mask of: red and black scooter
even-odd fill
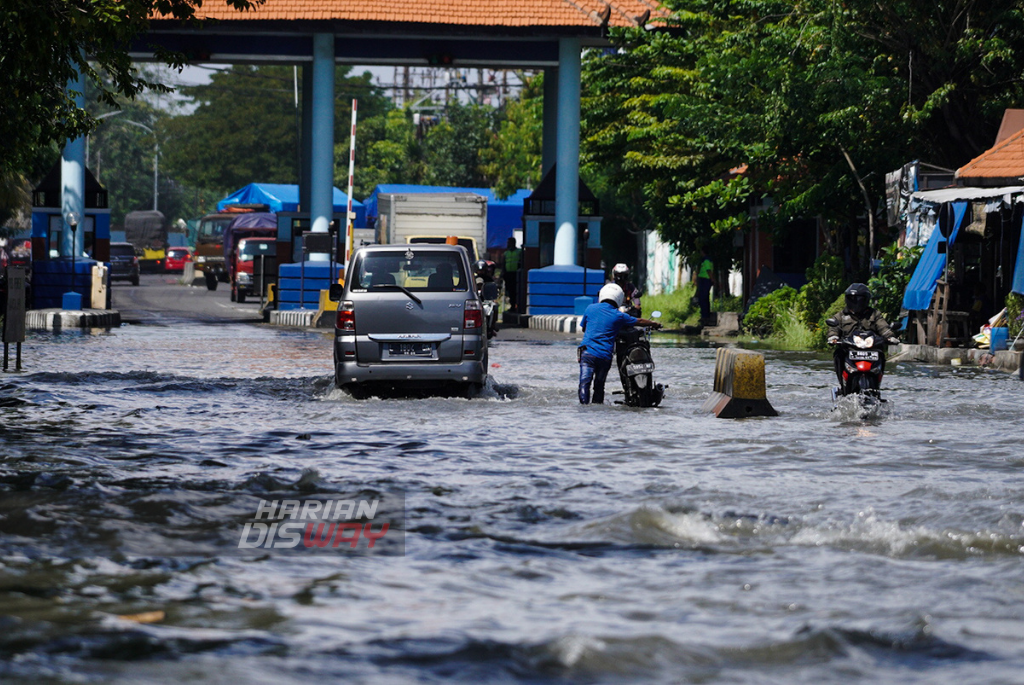
[[[839,397],[856,395],[862,407],[869,408],[884,402],[880,395],[880,387],[885,368],[887,340],[876,333],[856,331],[839,340],[835,354],[838,374],[841,379],[841,385],[832,389],[833,400],[835,404]]]

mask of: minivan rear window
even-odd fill
[[[130,257],[135,256],[135,248],[131,245],[124,245],[110,244],[110,252],[111,256],[126,257]]]
[[[371,289],[375,286],[398,285],[411,291],[430,292],[468,292],[469,281],[458,253],[435,251],[414,252],[411,248],[391,251],[376,251],[362,254],[352,267],[355,280],[351,287],[355,289]]]

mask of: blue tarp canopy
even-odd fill
[[[937,281],[945,268],[947,254],[938,254],[938,244],[944,241],[938,224],[933,231],[907,287],[903,301],[903,308],[910,310],[927,310],[930,306]],[[952,222],[952,228],[949,239],[949,244],[954,243],[968,206],[967,201],[951,202],[952,212],[942,211],[939,218],[940,224],[944,227],[948,222]]]
[[[1019,240],[1018,251],[1012,283],[1011,290],[1016,293],[1024,295],[1024,220],[1022,220],[1022,225],[1021,236]]]
[[[490,188],[470,188],[396,184],[382,184],[375,187],[374,191],[364,202],[367,220],[372,222],[378,216],[377,199],[378,194],[445,193],[473,193],[486,197],[488,211],[487,248],[505,248],[508,240],[516,229],[522,229],[523,201],[532,194],[530,190],[520,189],[504,200],[498,199]]]
[[[217,204],[218,211],[223,210],[227,205],[238,204],[267,204],[270,212],[299,212],[299,186],[292,184],[282,184],[252,183],[232,193]],[[344,215],[347,210],[348,199],[346,194],[334,186],[333,191],[333,211]],[[356,215],[354,226],[361,228],[366,226],[366,211],[363,203],[353,199],[353,211]]]

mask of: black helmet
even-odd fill
[[[846,308],[856,314],[861,314],[869,308],[871,299],[871,292],[865,284],[861,283],[853,283],[844,291]]]
[[[474,265],[474,269],[476,273],[483,273],[487,268],[487,261],[482,259],[477,261],[476,261]]]

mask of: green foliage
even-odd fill
[[[359,126],[359,141],[357,146],[354,194],[356,198],[367,198],[378,184],[421,183],[423,176],[422,152],[417,141],[410,111],[391,110],[385,113],[368,119]],[[335,150],[335,184],[347,183],[348,165],[340,162],[347,159],[348,147],[337,144]]]
[[[810,348],[819,350],[823,350],[827,348],[827,327],[826,320],[836,315],[845,308],[845,296],[841,292],[832,303],[824,309],[823,313],[812,330]]]
[[[1024,324],[1024,296],[1010,291],[1006,299],[1006,303],[1008,327],[1008,332],[1011,342],[1019,334]]]
[[[297,184],[299,178],[301,113],[294,100],[295,75],[292,67],[236,65],[213,74],[209,84],[184,87],[180,90],[196,107],[189,113],[174,117],[166,123],[161,147],[166,171],[184,184],[225,194],[253,182]],[[371,82],[369,72],[353,76],[345,67],[338,67],[335,81],[336,131],[348,130],[337,123],[350,121],[352,98],[359,99],[359,113],[371,121],[384,115],[391,105]],[[335,150],[337,172],[347,185],[349,140],[347,136],[339,136]],[[364,134],[379,132],[371,125],[365,133],[360,127],[360,142],[371,146],[375,139]],[[363,153],[357,144],[357,167]]]
[[[818,323],[829,306],[844,290],[846,286],[843,261],[836,256],[823,253],[806,272],[807,282],[801,289],[800,294],[802,308],[801,313],[801,318],[804,324],[813,331],[818,327]]]
[[[782,328],[777,325],[783,316],[791,316],[797,305],[798,297],[797,291],[789,286],[784,286],[774,291],[761,297],[752,304],[743,320],[743,327],[752,334],[764,338],[770,337]]]
[[[828,241],[836,248],[841,232],[859,230],[864,201],[856,178],[865,181],[872,202],[882,197],[884,173],[916,157],[956,169],[988,147],[1005,107],[1024,99],[1024,52],[1011,48],[1024,40],[1024,15],[1017,0],[938,0],[932,3],[879,3],[869,0],[786,2],[782,0],[750,0],[724,3],[717,0],[669,0],[677,15],[673,32],[611,31],[618,51],[589,52],[584,63],[582,158],[586,166],[614,169],[617,189],[623,196],[637,191],[661,236],[690,254],[701,241],[715,240],[749,224],[749,203],[769,194],[773,207],[758,218],[762,228],[779,229],[796,217],[822,216]]]
[[[147,89],[167,91],[166,87],[148,81],[133,64],[128,51],[133,40],[148,29],[150,16],[160,12],[186,21],[194,17],[199,0],[91,0],[87,3],[72,3],[65,0],[5,0],[0,17],[0,129],[0,167],[24,171],[37,150],[87,134],[95,127],[95,120],[76,105],[73,94],[67,92],[66,85],[81,73],[85,81],[97,86],[100,101],[115,107],[119,96],[134,98]],[[183,56],[157,48],[157,58],[175,66],[183,62]],[[228,5],[241,9],[248,9],[259,3],[246,0],[227,0]]]
[[[880,267],[877,275],[871,278],[867,284],[872,293],[873,307],[879,311],[885,319],[896,331],[900,324],[903,298],[913,272],[917,265],[923,252],[923,247],[903,248],[893,244],[881,251]]]
[[[505,198],[522,188],[535,188],[540,181],[543,119],[542,74],[526,80],[519,98],[507,102],[503,111],[499,113],[500,121],[497,132],[492,136],[489,146],[481,151],[482,171],[498,198]]]
[[[424,184],[457,187],[479,187],[487,185],[482,169],[481,152],[486,149],[491,141],[495,115],[493,108],[473,104],[465,105],[453,100],[446,105],[446,115],[440,123],[429,129],[422,144],[424,164]]]
[[[699,319],[699,308],[692,301],[696,292],[694,284],[687,284],[673,292],[656,295],[644,294],[642,298],[643,314],[648,315],[655,311],[662,311],[662,316],[660,321],[668,327],[680,327],[686,325],[696,325]]]

